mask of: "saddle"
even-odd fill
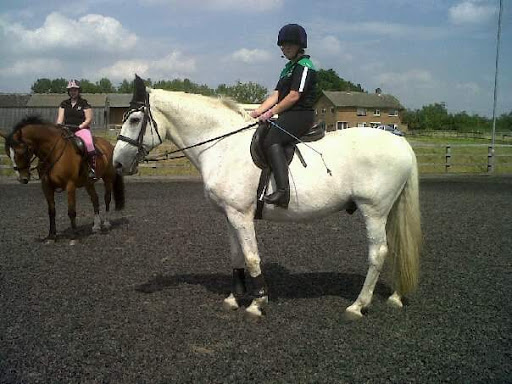
[[[79,154],[84,160],[87,156],[87,152],[85,144],[83,140],[79,137],[75,135],[76,131],[69,127],[65,126],[61,126],[64,131],[63,135],[64,139],[69,140],[72,144],[77,154]],[[97,156],[103,153],[96,147],[96,141],[93,135],[93,142]]]
[[[257,191],[257,206],[255,214],[255,219],[261,219],[264,203],[263,198],[267,189],[270,180],[271,172],[265,153],[265,149],[263,147],[264,140],[270,129],[270,123],[261,123],[256,130],[252,138],[250,149],[251,156],[255,165],[262,170]],[[317,123],[311,127],[309,131],[299,138],[301,142],[311,142],[319,140],[324,137],[326,132],[324,124]],[[296,153],[304,167],[308,167],[300,151],[296,145],[299,141],[295,140],[284,147],[287,163],[290,164],[295,153]]]
[[[259,168],[263,170],[269,167],[263,146],[264,140],[270,129],[270,123],[260,123],[252,138],[250,149],[251,154],[254,164]],[[300,142],[311,142],[319,140],[324,137],[326,132],[324,124],[316,123],[310,129],[310,130],[300,137]],[[288,164],[290,164],[296,151],[304,167],[308,166],[307,165],[296,145],[299,141],[295,140],[284,147]]]

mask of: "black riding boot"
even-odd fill
[[[93,180],[97,180],[98,179],[96,173],[96,153],[95,151],[93,152],[89,152],[87,155],[88,165],[89,171],[88,175],[89,179]]]
[[[288,167],[285,154],[284,149],[280,144],[274,144],[267,150],[267,155],[271,165],[272,171],[273,172],[277,187],[276,191],[270,195],[265,196],[264,201],[269,204],[273,204],[284,208],[288,207],[290,196],[288,173]]]

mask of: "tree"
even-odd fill
[[[124,78],[122,82],[117,89],[117,92],[120,93],[132,93],[133,91],[133,83],[135,82],[131,81],[131,82]]]
[[[496,124],[496,129],[499,131],[512,131],[512,111],[507,114],[503,114],[497,119]]]
[[[322,95],[322,90],[329,91],[346,91],[365,92],[365,91],[360,84],[356,85],[349,81],[345,80],[338,75],[333,69],[325,70],[321,69],[317,71],[317,99]]]
[[[240,103],[245,103],[249,104],[260,103],[264,100],[268,93],[268,89],[260,85],[252,82],[244,83],[237,81],[236,85],[230,86],[225,85],[227,84],[222,84],[218,86],[215,92],[216,94],[221,95],[227,96],[232,98],[236,101]]]
[[[54,93],[67,93],[67,88],[68,80],[67,80],[63,78],[59,78],[57,79],[53,79],[51,82],[51,92]]]
[[[50,79],[46,78],[40,78],[42,79],[37,79],[35,83],[32,85],[31,89],[33,93],[51,93],[52,86],[52,82]]]
[[[109,79],[105,78],[101,78],[96,84],[96,86],[100,93],[111,93],[115,92],[115,89],[112,83]]]
[[[83,93],[97,93],[99,92],[99,88],[97,85],[86,79],[81,79],[80,81],[81,85],[81,89]]]

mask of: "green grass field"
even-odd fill
[[[488,173],[488,147],[491,141],[479,139],[437,137],[421,137],[415,136],[408,139],[417,155],[420,174],[462,174],[466,173],[479,174]],[[177,176],[198,175],[198,172],[187,159],[181,159],[142,163],[139,169],[139,176]],[[495,174],[512,174],[512,145],[508,142],[497,140],[495,150]],[[0,164],[9,166],[8,168],[0,168],[0,176],[11,176],[15,172],[10,168],[11,162],[6,156],[1,156]],[[107,138],[110,142],[115,143],[118,133],[112,129],[103,131],[94,131],[95,135]],[[166,142],[150,153],[155,156],[175,149],[173,144]],[[5,142],[0,137],[1,153],[4,155],[3,147]],[[445,166],[448,157],[450,166]],[[450,149],[448,151],[446,145],[450,145]]]

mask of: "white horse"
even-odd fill
[[[307,164],[306,169],[295,156],[289,167],[291,195],[288,209],[265,204],[262,219],[278,221],[305,221],[341,211],[355,203],[364,217],[369,245],[369,269],[361,291],[354,303],[347,308],[345,313],[351,320],[363,317],[362,310],[370,305],[373,293],[386,256],[390,255],[393,259],[394,292],[387,302],[402,308],[402,296],[417,287],[420,246],[422,239],[420,221],[417,167],[415,154],[406,139],[381,130],[370,128],[355,128],[329,133],[321,140],[298,146]],[[184,151],[186,156],[199,171],[203,180],[206,195],[227,217],[233,272],[233,291],[224,301],[224,306],[231,309],[239,309],[239,296],[245,293],[244,268],[248,270],[254,287],[253,300],[246,310],[248,314],[257,318],[263,315],[262,309],[268,302],[268,294],[261,270],[254,225],[254,217],[257,204],[256,192],[261,171],[253,163],[249,149],[253,130],[248,130],[196,146],[192,145],[230,133],[255,121],[233,103],[225,100],[197,95],[146,88],[142,80],[136,75],[132,109],[126,114],[119,139],[115,146],[113,160],[116,167],[125,174],[136,173],[138,160],[165,139],[169,139],[180,148],[194,146]],[[272,179],[267,194],[273,191],[275,184]]]

